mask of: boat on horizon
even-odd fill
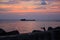
[[[20,21],[37,21],[34,19],[20,19]]]

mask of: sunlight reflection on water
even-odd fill
[[[46,29],[51,26],[54,28],[54,27],[59,26],[60,26],[60,22],[47,22],[35,21],[17,21],[11,22],[13,21],[7,22],[8,21],[4,22],[0,22],[0,28],[1,28],[8,32],[8,31],[17,30],[21,33],[25,33],[30,32],[33,30],[42,30],[41,27],[45,27]]]

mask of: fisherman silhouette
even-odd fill
[[[42,28],[45,32],[46,31],[45,27],[41,27],[41,30]]]

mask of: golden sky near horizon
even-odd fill
[[[60,0],[0,0],[0,12],[39,12],[43,13],[52,12],[60,12]],[[44,3],[45,2],[45,4],[41,4]]]

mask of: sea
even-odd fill
[[[39,30],[43,31],[42,27],[45,27],[47,31],[48,27],[56,28],[54,27],[60,26],[60,22],[58,21],[0,21],[0,29],[2,29],[6,31],[7,32],[13,31],[16,30],[20,33],[28,33],[33,31],[34,30]]]

